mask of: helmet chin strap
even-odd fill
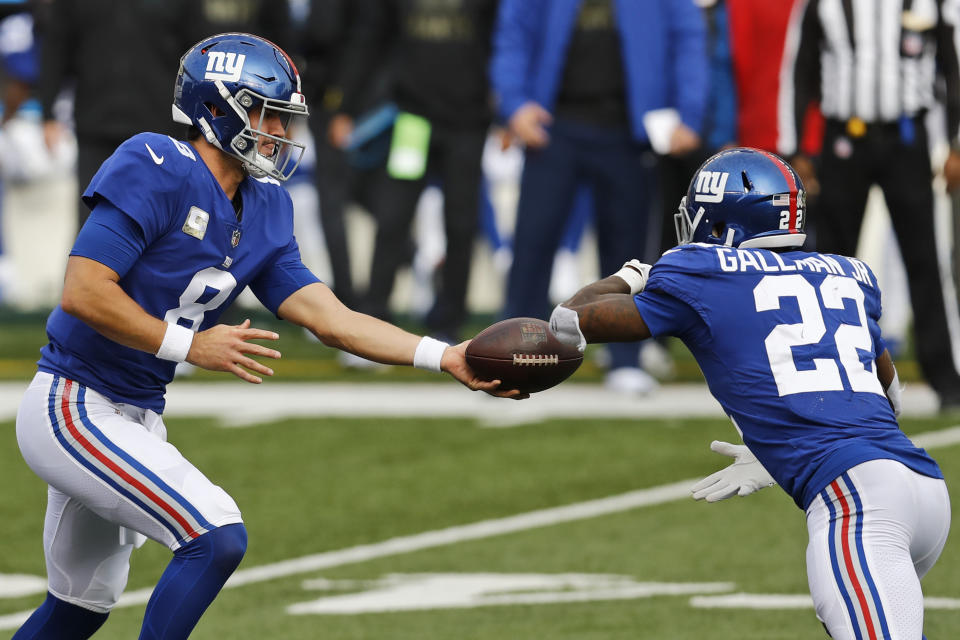
[[[735,229],[730,226],[727,230],[726,238],[724,242],[724,246],[733,246],[733,244],[735,233]]]
[[[197,125],[204,137],[209,143],[222,150],[222,147],[211,126],[204,117],[198,118]]]
[[[235,112],[240,118],[246,121],[248,120],[246,111],[239,105],[222,80],[216,80],[214,83],[221,96],[225,101]]]

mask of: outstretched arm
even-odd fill
[[[563,305],[575,311],[578,316],[581,330],[588,343],[604,342],[634,341],[649,338],[651,334],[636,306],[633,295],[625,292],[619,293],[603,293],[579,303],[569,301]],[[615,277],[611,277],[597,283],[602,283]]]
[[[452,347],[430,338],[422,338],[374,317],[353,311],[341,303],[327,286],[321,283],[313,283],[299,289],[282,302],[278,309],[278,317],[309,329],[324,344],[385,364],[411,365],[430,370],[445,371],[472,390],[481,390],[496,396],[518,399],[528,397],[515,390],[499,390],[499,381],[482,381],[466,363],[465,352],[468,341]]]
[[[550,321],[552,331],[562,341],[584,348],[586,343],[603,342],[634,341],[649,338],[651,334],[634,302],[634,294],[643,290],[650,266],[633,259],[615,274],[586,286],[569,299],[555,308]]]

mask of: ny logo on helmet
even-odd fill
[[[246,56],[247,55],[232,52],[210,51],[204,78],[206,80],[239,81]]]
[[[699,202],[718,203],[722,201],[724,196],[724,190],[730,173],[724,172],[702,171],[698,174],[695,189],[695,201]]]

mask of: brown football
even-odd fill
[[[466,360],[479,377],[486,380],[502,380],[501,389],[518,389],[522,392],[531,393],[545,390],[558,384],[570,376],[582,364],[583,354],[574,346],[562,343],[550,332],[548,322],[535,318],[510,318],[492,325],[481,332],[468,344],[466,351]]]

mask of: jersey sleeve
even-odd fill
[[[694,245],[683,245],[665,253],[652,269],[644,291],[635,297],[635,304],[653,336],[682,336],[695,326],[704,326],[703,318],[707,310],[703,306],[699,292],[703,284],[704,274],[710,266],[705,263],[713,257]]]
[[[84,203],[92,210],[102,201],[108,201],[135,221],[142,231],[147,246],[163,235],[174,222],[183,180],[189,168],[187,164],[196,161],[177,149],[171,138],[157,134],[140,134],[125,141],[102,165],[83,194]]]
[[[659,291],[647,290],[634,296],[634,301],[641,316],[654,337],[667,336],[682,336],[700,321],[700,317],[694,309],[684,302],[674,297]]]
[[[129,270],[143,252],[146,244],[142,230],[133,218],[127,215],[108,201],[100,201],[94,208],[80,232],[70,253],[71,256],[80,256],[94,260],[110,268],[122,278]]]
[[[321,281],[302,262],[296,240],[291,237],[290,241],[268,268],[264,269],[249,285],[251,290],[266,308],[276,315],[279,307],[288,297],[304,286]]]

